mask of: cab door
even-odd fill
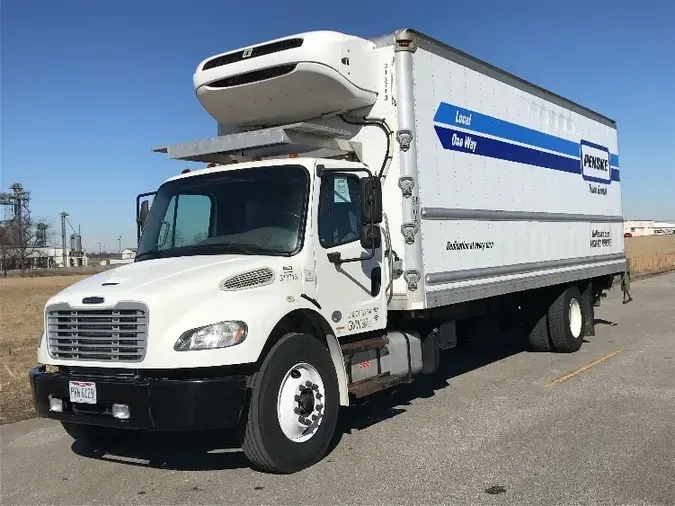
[[[339,164],[321,171],[314,188],[314,234],[316,238],[315,253],[317,299],[338,337],[381,329],[386,325],[386,311],[384,279],[382,261],[382,244],[376,245],[373,250],[364,248],[361,242],[361,230],[363,226],[360,179],[365,173],[352,170],[351,164],[345,164],[344,171]]]

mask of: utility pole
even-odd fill
[[[101,246],[101,242],[98,242],[99,250],[99,255],[101,255],[102,251]]]
[[[69,216],[67,212],[64,211],[60,213],[61,219],[62,246],[62,254],[63,264],[64,268],[68,267],[67,256],[67,250],[66,252],[67,244],[67,240],[66,221],[68,216]]]
[[[118,254],[121,254],[121,238],[123,237],[119,236],[118,239]]]

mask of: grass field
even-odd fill
[[[27,278],[15,277],[0,280],[0,423],[6,423],[34,416],[32,401],[27,375],[29,369],[35,365],[37,341],[42,331],[44,305],[51,296],[64,288],[87,276],[79,275],[66,276],[34,277]],[[638,278],[675,269],[675,235],[668,236],[637,237],[625,239],[628,255],[631,259],[634,277]]]
[[[48,299],[59,291],[86,276],[72,276],[31,277],[29,278],[15,277],[0,279],[0,423],[6,423],[34,416],[28,378],[28,370],[36,364],[36,352],[38,341],[43,329],[43,308]]]
[[[633,273],[633,278],[637,279],[643,277],[668,271],[675,270],[675,234],[660,236],[630,237],[625,239],[625,243],[627,255],[630,259]]]

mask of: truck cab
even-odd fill
[[[247,423],[243,445],[247,453],[270,452],[267,468],[298,470],[324,451],[334,430],[339,406],[349,404],[349,380],[341,344],[354,335],[363,351],[379,349],[387,318],[386,286],[391,277],[383,262],[381,189],[377,177],[361,162],[295,156],[221,165],[187,171],[164,182],[156,191],[144,195],[138,200],[139,244],[135,262],[91,277],[62,291],[46,303],[44,332],[37,356],[41,366],[31,372],[39,412],[60,420],[72,437],[101,445],[124,441],[143,430],[167,430],[229,428]],[[278,422],[265,431],[273,411]],[[379,341],[368,342],[380,330]]]

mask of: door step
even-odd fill
[[[358,353],[374,349],[378,349],[383,347],[389,343],[389,338],[385,335],[382,336],[341,344],[343,355],[348,356]]]
[[[369,378],[368,378],[349,384],[348,389],[350,394],[357,398],[362,398],[401,383],[401,378],[397,376],[393,376],[388,372],[382,374]]]

